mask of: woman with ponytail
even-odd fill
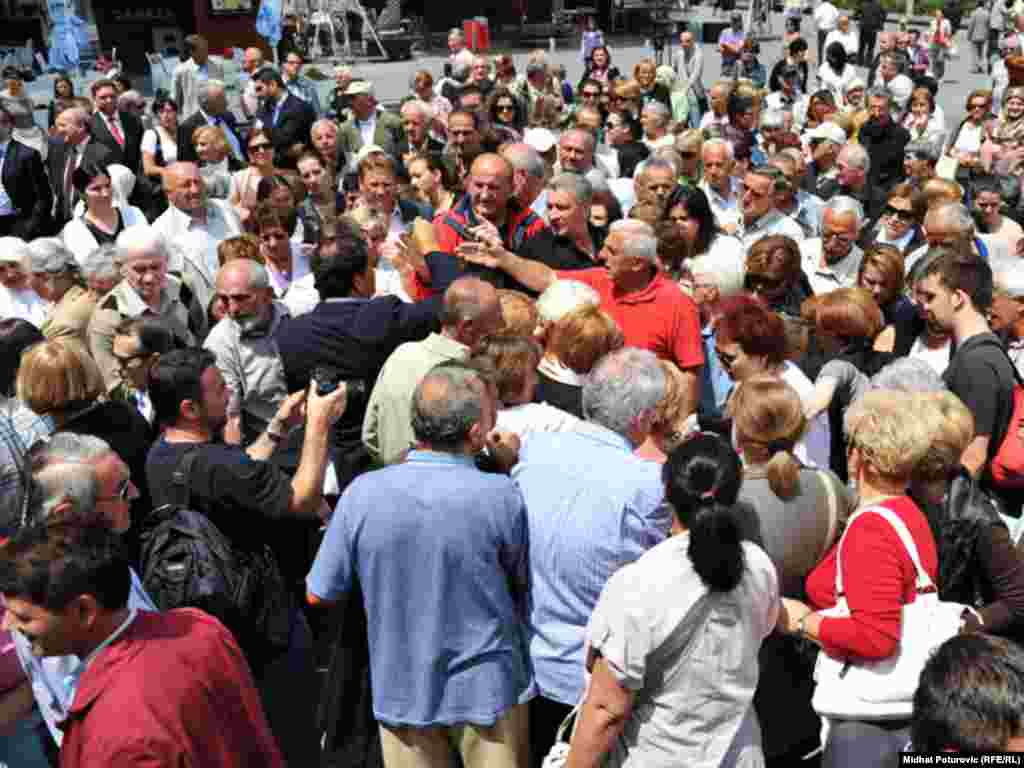
[[[854,505],[848,490],[832,472],[805,467],[792,453],[807,424],[800,397],[792,387],[775,377],[761,375],[745,380],[734,393],[729,404],[734,427],[734,442],[744,464],[742,486],[737,509],[744,538],[763,547],[778,571],[781,596],[805,601],[804,579],[831,548]],[[764,733],[763,747],[767,766],[799,765],[801,758],[817,749],[820,739],[820,721],[810,705],[813,692],[813,659],[806,651],[805,645],[788,636],[776,633],[766,640],[760,651],[761,676],[754,702]]]
[[[780,610],[776,570],[762,549],[744,540],[733,512],[742,479],[742,465],[735,451],[720,437],[700,432],[671,452],[663,469],[666,497],[675,513],[670,537],[615,573],[606,584],[587,628],[588,664],[592,676],[568,757],[569,768],[588,768],[604,765],[635,768],[723,768],[760,759],[761,735],[752,702],[759,675],[756,659],[761,643],[773,631]]]

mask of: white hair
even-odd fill
[[[870,172],[870,158],[865,148],[859,144],[853,144],[847,143],[840,151],[840,156],[847,160],[851,164],[860,169],[863,169],[866,174]]]
[[[704,142],[702,146],[702,159],[709,149],[718,148],[724,150],[729,161],[733,161],[735,159],[733,147],[731,143],[722,139],[713,138]]]
[[[110,445],[104,440],[95,436],[70,432],[58,432],[52,436],[44,443],[42,448],[34,452],[34,461],[39,465],[47,465],[51,463],[92,463],[114,452]]]
[[[550,191],[568,192],[572,194],[577,203],[585,206],[590,204],[593,197],[593,189],[591,184],[584,176],[574,173],[565,172],[555,175],[548,183],[546,189]]]
[[[580,307],[589,305],[600,306],[600,296],[596,290],[585,284],[574,280],[565,279],[555,281],[539,295],[535,305],[542,323],[553,323]]]
[[[117,246],[111,242],[99,246],[86,255],[81,264],[81,274],[87,279],[120,279],[120,272],[115,260],[117,251]]]
[[[402,104],[400,110],[400,114],[408,109],[415,111],[426,121],[432,120],[434,115],[434,110],[430,105],[419,99],[410,99]]]
[[[831,212],[834,218],[848,213],[854,214],[856,221],[856,227],[858,231],[863,224],[865,216],[863,207],[859,201],[852,197],[843,195],[831,198],[827,205],[822,207],[820,214],[819,226],[824,226],[825,212]]]
[[[762,129],[769,129],[784,128],[785,122],[784,111],[780,109],[766,109],[761,116],[760,125]]]
[[[121,232],[116,240],[117,250],[115,262],[120,266],[136,258],[158,256],[167,261],[170,254],[165,238],[153,228],[146,224],[140,224],[128,227]]]
[[[942,379],[929,364],[920,359],[903,357],[888,364],[872,377],[869,385],[871,390],[893,390],[911,393],[928,393],[945,391],[946,387]]]
[[[700,275],[714,283],[718,290],[721,297],[724,298],[739,294],[744,290],[746,266],[742,252],[738,251],[734,254],[722,255],[706,252],[690,259],[687,264],[690,274],[694,276]]]
[[[648,224],[637,219],[625,219],[611,223],[609,229],[609,236],[613,233],[622,231],[625,235],[623,250],[626,255],[644,259],[654,266],[658,266],[657,247],[657,238],[653,228]]]
[[[654,353],[636,348],[628,347],[607,354],[596,364],[584,382],[582,390],[582,409],[585,418],[621,435],[627,435],[641,415],[654,409],[664,396],[666,385],[665,376]]]
[[[642,112],[651,112],[657,115],[662,124],[667,124],[671,116],[671,113],[665,105],[657,101],[650,101],[642,107]]]
[[[317,128],[326,126],[331,128],[335,134],[337,134],[338,128],[338,124],[334,121],[328,118],[321,118],[314,122],[311,127],[311,132]]]
[[[46,273],[55,274],[70,270],[78,270],[78,265],[73,255],[60,238],[54,237],[34,239],[28,246],[30,271],[34,273]]]
[[[70,502],[76,511],[85,512],[94,510],[99,491],[99,485],[95,466],[85,463],[68,462],[49,464],[33,473],[33,478],[41,496],[40,523],[45,522],[60,503]]]

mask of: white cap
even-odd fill
[[[557,142],[557,138],[553,132],[544,128],[531,128],[526,131],[523,138],[524,142],[542,154],[551,149]]]
[[[808,133],[809,140],[820,139],[830,141],[842,146],[847,143],[848,139],[846,132],[838,125],[830,121],[826,120]]]

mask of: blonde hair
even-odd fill
[[[496,292],[501,305],[503,322],[501,333],[509,334],[531,338],[537,329],[540,317],[534,300],[523,292],[507,289],[500,289]]]
[[[250,232],[223,240],[217,247],[217,257],[220,266],[237,259],[248,259],[262,264],[265,263],[259,244],[258,238]]]
[[[920,409],[915,406],[914,395],[893,390],[876,390],[868,392],[849,407],[844,418],[844,426],[850,451],[856,447],[865,461],[881,477],[894,481],[907,481],[932,445],[933,435],[929,423],[919,416]]]
[[[658,360],[658,364],[665,376],[665,391],[664,395],[655,408],[655,418],[653,430],[665,438],[671,437],[678,427],[690,414],[684,407],[691,400],[692,390],[690,381],[674,363],[664,360]],[[666,450],[671,451],[676,445],[665,445]]]
[[[799,473],[801,466],[793,454],[793,446],[802,437],[807,424],[802,403],[798,394],[789,384],[773,376],[759,375],[743,382],[731,399],[730,408],[738,436],[744,441],[743,453],[756,462],[767,461],[766,474],[771,491],[779,498],[785,500],[793,498],[799,490]]]
[[[97,365],[79,343],[57,339],[42,342],[31,347],[22,355],[16,383],[17,397],[36,413],[43,414],[61,413],[70,406],[92,402],[105,393],[102,375]]]
[[[212,143],[218,149],[220,153],[226,156],[230,151],[229,145],[223,130],[217,126],[202,126],[197,128],[193,131],[192,138],[193,144],[197,146],[200,141],[204,141]]]
[[[547,351],[556,356],[561,363],[578,374],[588,374],[598,360],[608,353],[623,347],[624,343],[623,333],[613,318],[595,305],[584,305],[564,316],[555,323],[549,335]]]
[[[932,439],[927,451],[914,471],[914,480],[925,482],[945,479],[951,471],[958,467],[964,450],[974,437],[975,427],[973,415],[956,395],[948,391],[920,393],[914,395],[918,418],[928,424]]]

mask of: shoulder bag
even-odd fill
[[[878,721],[910,719],[912,712],[912,702],[923,666],[936,647],[959,632],[961,617],[966,605],[940,601],[935,586],[922,566],[917,548],[907,527],[895,513],[883,506],[873,506],[858,511],[851,517],[837,551],[836,580],[837,605],[821,613],[826,616],[846,618],[851,615],[844,592],[841,562],[842,544],[857,518],[868,513],[878,514],[892,525],[914,563],[916,574],[916,595],[913,602],[904,604],[901,609],[901,636],[896,651],[886,659],[871,661],[832,656],[823,649],[819,654],[814,673],[816,685],[811,704],[819,715],[836,719]]]

